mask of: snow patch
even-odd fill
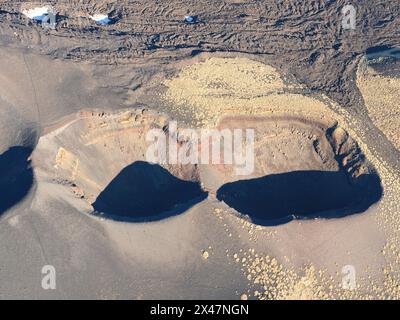
[[[23,10],[22,13],[29,18],[38,21],[43,21],[46,16],[48,15],[51,10],[52,9],[48,6],[43,6],[45,7],[37,7]]]
[[[89,17],[93,20],[97,22],[95,23],[102,25],[106,25],[110,23],[111,21],[111,19],[109,19],[108,15],[104,14],[96,14],[92,16]]]

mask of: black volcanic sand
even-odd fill
[[[111,4],[104,0],[96,1],[95,10],[90,0],[57,2],[53,4],[58,13],[57,29],[51,32],[42,28],[40,23],[32,22],[20,13],[22,3],[14,1],[3,1],[0,16],[0,43],[16,42],[61,59],[99,61],[113,64],[128,59],[158,59],[166,61],[202,51],[213,52],[217,51],[272,55],[277,64],[294,72],[296,77],[311,89],[322,90],[345,106],[350,102],[357,103],[359,97],[354,82],[355,60],[359,59],[369,47],[396,46],[400,44],[398,31],[400,22],[398,0],[375,0],[373,6],[368,1],[353,3],[357,10],[357,22],[355,31],[342,29],[342,8],[349,3],[344,0],[332,1],[288,0],[246,1],[224,1],[223,5],[218,1],[162,1],[150,0],[145,3],[122,0]],[[113,23],[107,26],[96,25],[89,17],[99,10],[108,14]],[[183,17],[189,12],[198,17],[198,23],[186,24]]]
[[[29,157],[32,152],[32,148],[22,147],[12,147],[2,154],[0,156],[0,215],[23,199],[26,196],[33,185],[34,177],[30,162]]]
[[[195,182],[182,180],[174,176],[161,166],[141,161],[137,161],[122,170],[99,195],[93,205],[94,209],[116,220],[155,220],[163,218],[181,213],[197,202],[202,200],[206,197],[207,193],[202,190],[199,183]]]
[[[382,189],[379,177],[374,174],[365,174],[350,183],[345,172],[341,171],[336,172],[320,171],[294,171],[289,173],[275,174],[249,180],[241,180],[223,185],[217,192],[217,198],[242,214],[248,215],[251,221],[266,225],[271,225],[290,220],[294,217],[301,218],[313,218],[317,217],[332,218],[363,212],[382,197]]]

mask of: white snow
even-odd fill
[[[112,21],[108,18],[108,15],[104,14],[96,14],[92,16],[89,17],[93,20],[97,22],[96,23],[103,25],[106,25]]]
[[[34,20],[41,21],[45,18],[48,13],[49,13],[50,9],[48,6],[43,6],[45,7],[36,7],[31,9],[23,10],[22,13],[29,18]]]

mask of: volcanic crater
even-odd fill
[[[64,185],[80,200],[84,200],[91,212],[111,219],[137,222],[157,220],[182,213],[206,198],[217,199],[257,224],[279,224],[295,218],[332,218],[362,212],[380,199],[382,191],[379,177],[354,139],[332,119],[320,120],[289,115],[277,116],[240,116],[234,115],[221,119],[217,128],[251,128],[255,130],[254,152],[254,172],[248,176],[237,176],[232,165],[216,164],[191,164],[183,165],[153,164],[146,161],[146,150],[149,144],[146,140],[146,132],[152,128],[167,128],[168,119],[165,115],[144,109],[110,113],[100,112],[83,112],[67,125],[42,137],[34,155],[39,176]]]

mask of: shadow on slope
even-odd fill
[[[217,198],[240,213],[247,215],[253,222],[264,225],[275,225],[287,222],[295,218],[313,218],[317,217],[330,218],[342,217],[351,214],[363,212],[382,197],[382,189],[379,177],[374,174],[363,174],[350,183],[346,174],[342,171],[337,172],[317,171],[294,171],[289,173],[275,174],[249,180],[242,180],[223,185],[217,192]]]
[[[137,161],[122,170],[99,195],[93,205],[95,210],[104,214],[115,220],[149,221],[153,220],[157,220],[182,213],[196,203],[204,199],[208,195],[201,188],[198,182],[187,181],[179,179],[160,166],[141,161]]]
[[[29,158],[32,152],[32,148],[22,147],[12,147],[2,154],[0,156],[0,215],[22,200],[26,196],[33,185],[34,177]]]

